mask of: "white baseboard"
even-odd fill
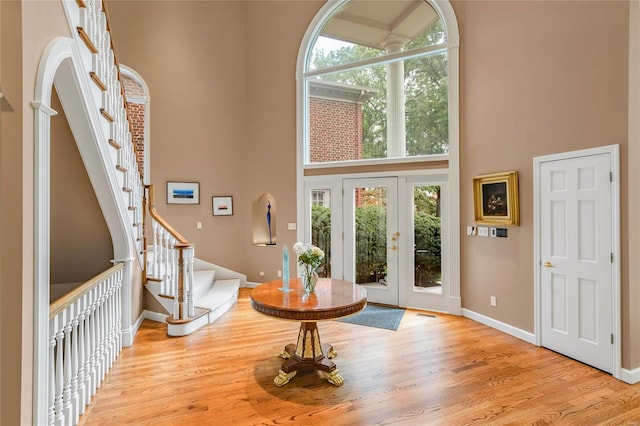
[[[633,370],[628,370],[623,368],[621,371],[620,380],[630,384],[635,384],[640,382],[640,368],[637,368]]]
[[[263,283],[259,283],[246,281],[241,287],[246,288],[255,288]]]
[[[166,319],[169,315],[146,310],[144,310],[142,315],[144,319],[148,319],[157,322],[166,323]]]
[[[462,315],[462,308],[461,297],[457,297],[451,296],[449,298],[449,313],[452,315]]]
[[[517,328],[481,314],[462,308],[462,315],[467,318],[471,319],[515,337],[527,342],[535,345],[535,336],[534,334]]]

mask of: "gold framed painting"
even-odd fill
[[[473,179],[474,191],[474,210],[475,222],[479,224],[510,226],[519,226],[518,171],[510,171],[508,172],[498,173],[478,176]]]

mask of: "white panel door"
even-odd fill
[[[613,274],[612,212],[611,155],[607,153],[540,163],[540,252],[541,342],[543,346],[608,372],[613,370],[612,278]]]
[[[369,302],[393,305],[399,305],[398,276],[398,251],[400,247],[400,235],[398,227],[397,177],[385,178],[343,179],[344,241],[343,251],[344,259],[344,279],[366,287]]]

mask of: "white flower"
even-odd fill
[[[294,244],[293,248],[298,258],[298,262],[301,266],[303,265],[308,266],[315,269],[321,265],[325,255],[323,251],[320,248],[306,243],[298,242]]]

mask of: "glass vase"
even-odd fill
[[[316,269],[312,268],[309,268],[302,272],[302,281],[305,293],[310,293],[314,292],[317,283],[318,277],[319,279]]]

